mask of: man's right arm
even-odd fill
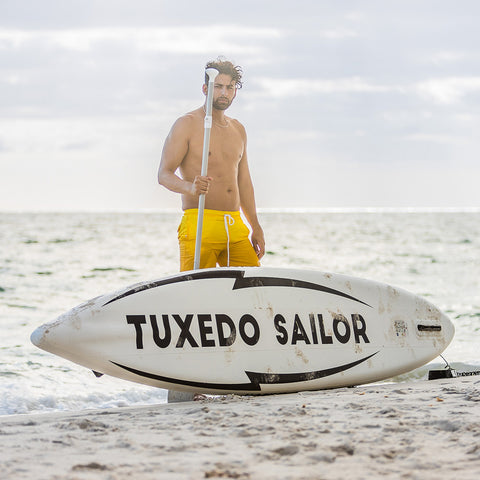
[[[166,140],[163,148],[161,160],[158,172],[158,182],[171,191],[185,195],[197,195],[207,193],[211,179],[208,177],[197,176],[191,181],[183,179],[175,173],[188,153],[190,133],[192,119],[187,116],[185,116],[178,119],[173,126]]]

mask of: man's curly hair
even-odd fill
[[[243,72],[241,66],[236,66],[225,58],[220,56],[215,60],[210,61],[207,63],[205,68],[214,68],[218,70],[220,74],[225,74],[230,76],[235,83],[236,88],[239,89],[243,87],[242,78]],[[205,84],[208,84],[209,79],[207,74],[205,74]]]

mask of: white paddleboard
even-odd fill
[[[142,283],[90,300],[34,331],[30,339],[36,346],[101,373],[140,383],[173,390],[209,393],[266,394],[350,386],[382,380],[422,366],[439,355],[453,339],[454,328],[448,317],[426,300],[401,289],[376,282],[343,275],[311,271],[260,267],[256,268],[220,268],[184,272],[155,281]]]

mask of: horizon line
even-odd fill
[[[285,213],[306,213],[310,214],[323,213],[480,213],[480,206],[462,207],[426,207],[423,206],[419,207],[275,207],[257,208],[258,214]],[[176,208],[140,208],[136,209],[67,209],[63,210],[59,209],[16,209],[6,210],[0,209],[0,214],[136,214],[182,214],[182,209]]]

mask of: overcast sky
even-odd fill
[[[175,118],[203,104],[202,86],[205,62],[222,54],[243,67],[245,84],[227,114],[239,119],[247,128],[249,161],[259,208],[301,207],[318,208],[348,207],[480,207],[480,2],[473,0],[309,0],[176,1],[149,0],[0,0],[0,210],[122,210],[180,208],[179,197],[157,185],[156,175],[163,143]]]

